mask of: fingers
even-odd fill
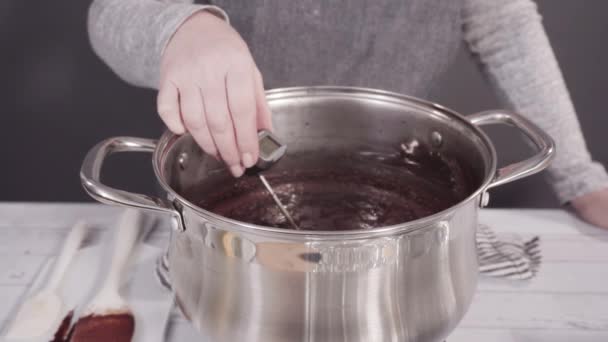
[[[239,177],[243,174],[244,170],[241,164],[241,160],[238,148],[237,149],[234,126],[227,103],[227,96],[225,86],[225,80],[219,80],[212,82],[206,82],[202,92],[207,122],[211,136],[213,139],[221,157],[228,166],[231,172],[235,177]]]
[[[173,132],[180,134],[187,130],[206,153],[219,155],[225,162],[235,177],[242,175],[245,167],[253,166],[258,159],[257,127],[270,128],[270,114],[265,103],[261,78],[246,43],[233,28],[224,21],[208,16],[194,16],[185,22],[170,40],[163,54],[160,73],[161,79],[173,81],[161,87],[158,97],[158,108],[163,120]]]
[[[200,87],[193,82],[185,82],[181,83],[165,82],[159,91],[157,102],[159,114],[169,129],[177,134],[182,134],[187,130],[200,147],[208,154],[221,157],[235,177],[240,177],[245,169],[254,166],[259,156],[258,135],[258,128],[272,129],[271,115],[266,100],[261,76],[256,67],[246,63],[233,65],[225,75],[207,78]]]
[[[258,158],[258,148],[256,113],[256,96],[254,78],[251,67],[245,66],[243,67],[236,67],[229,71],[226,77],[226,89],[229,109],[233,124],[237,146],[243,166],[247,168],[253,166]]]
[[[180,105],[183,122],[190,133],[199,146],[208,154],[215,156],[218,154],[217,148],[211,136],[207,122],[205,108],[200,89],[195,86],[180,88]]]
[[[257,121],[258,129],[264,129],[273,130],[271,112],[266,99],[263,81],[262,75],[257,68],[255,68],[254,75],[255,89],[256,103],[257,117]]]
[[[179,97],[178,88],[173,83],[166,81],[161,86],[157,98],[157,110],[161,118],[167,127],[175,134],[181,134],[185,133],[185,128],[180,115]]]

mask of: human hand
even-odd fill
[[[571,204],[574,209],[581,218],[589,223],[604,229],[608,229],[608,188],[607,188],[578,197],[571,201]]]
[[[157,105],[159,115],[170,130],[176,134],[184,134],[187,130],[206,153],[223,159],[235,177],[241,176],[246,168],[253,166],[257,161],[259,151],[257,133],[259,129],[272,129],[271,116],[265,97],[262,77],[245,43],[237,32],[225,21],[205,10],[195,14],[182,24],[168,43],[161,60],[160,83]]]

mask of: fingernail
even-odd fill
[[[254,165],[254,161],[252,155],[249,153],[243,153],[242,158],[243,163],[246,168],[249,168],[253,166]]]
[[[234,165],[230,167],[230,170],[234,177],[240,177],[243,173],[244,172],[243,168],[239,165]]]

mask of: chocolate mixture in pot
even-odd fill
[[[433,214],[454,205],[470,194],[470,187],[466,173],[458,163],[445,157],[438,153],[426,151],[415,145],[402,145],[402,150],[394,153],[363,152],[345,157],[341,154],[288,155],[279,163],[282,167],[276,167],[265,173],[267,179],[300,228],[308,230],[337,230],[368,229],[402,223]],[[291,226],[256,176],[246,176],[239,179],[227,177],[210,181],[213,185],[204,190],[198,189],[205,197],[196,201],[198,205],[217,214],[236,220],[260,225],[290,229]],[[183,194],[191,200],[196,199],[197,193]]]

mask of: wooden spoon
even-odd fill
[[[62,281],[69,265],[77,252],[86,235],[87,228],[85,222],[78,222],[72,229],[68,235],[61,252],[55,264],[53,271],[49,280],[45,287],[32,297],[23,303],[5,337],[21,339],[40,337],[48,333],[61,319],[64,312],[62,312],[64,304],[61,299],[58,292]]]
[[[98,341],[127,342],[131,341],[135,327],[135,320],[127,302],[120,296],[119,291],[121,280],[121,275],[128,261],[142,226],[142,216],[138,210],[129,209],[122,215],[115,238],[113,256],[107,277],[100,290],[84,311],[80,318],[75,325],[71,337],[70,342],[93,342]]]

